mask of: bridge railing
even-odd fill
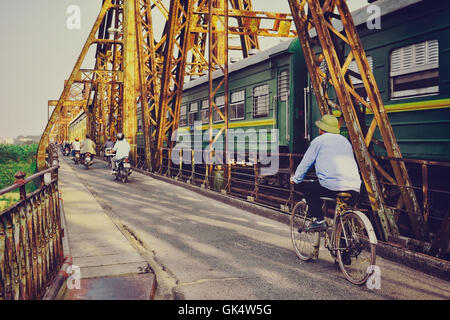
[[[56,147],[51,146],[48,159],[52,167],[26,178],[24,173],[20,171],[15,175],[16,180],[14,184],[0,191],[0,196],[19,189],[21,199],[0,213],[0,300],[22,300],[41,299],[47,287],[59,270],[64,260],[62,240],[63,233],[61,225],[58,185],[58,161]],[[40,186],[34,191],[27,194],[25,186],[33,181]]]

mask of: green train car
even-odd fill
[[[380,29],[374,28],[367,23],[373,15],[369,5],[352,13],[357,29],[375,76],[377,84],[403,156],[407,158],[450,161],[450,2],[433,0],[408,0],[394,1],[380,0],[373,3],[381,8]],[[229,129],[242,129],[245,135],[252,129],[256,131],[267,130],[267,141],[275,142],[270,130],[278,129],[278,151],[285,153],[303,153],[311,141],[318,133],[313,122],[320,117],[316,101],[311,89],[302,51],[298,39],[284,41],[275,47],[229,64]],[[194,132],[198,135],[204,135],[209,126],[208,102],[209,90],[208,76],[203,76],[185,83],[180,114],[179,132],[189,132],[194,142]],[[246,147],[250,151],[258,146],[248,133]],[[220,108],[224,103],[223,91],[216,94],[215,102]],[[213,128],[221,128],[220,118],[213,114]],[[213,74],[216,84],[223,78],[221,71],[217,70]],[[353,78],[356,90],[364,90],[361,82]],[[365,121],[370,124],[371,116],[368,112]],[[203,149],[208,144],[207,139],[202,143]],[[341,133],[346,135],[344,126]]]
[[[386,110],[404,158],[450,161],[450,10],[450,2],[434,0],[421,1],[415,0],[402,1],[376,1],[375,4],[382,8],[379,29],[372,29],[366,24],[371,14],[366,7],[352,13],[360,37],[375,78]],[[313,121],[319,117],[316,100],[313,96],[308,96],[308,102],[312,107]],[[364,89],[360,80],[352,78],[354,86],[364,95]],[[367,113],[365,124],[369,125],[373,115]],[[314,136],[318,133],[315,128],[311,128]],[[380,155],[384,152],[380,149],[374,148]],[[349,69],[358,70],[351,64]],[[345,135],[345,128],[341,132]]]
[[[248,151],[254,151],[260,140],[265,140],[272,151],[275,151],[273,146],[278,144],[278,151],[287,152],[298,151],[305,148],[307,141],[304,137],[304,102],[303,89],[307,80],[307,71],[300,45],[297,40],[283,42],[267,51],[261,52],[242,60],[234,62],[229,65],[229,108],[228,113],[229,143],[235,145],[234,150],[238,150],[237,144],[240,139],[246,138],[245,146]],[[179,125],[180,133],[187,130],[201,136],[204,150],[208,144],[209,112],[209,84],[207,75],[185,83],[183,93]],[[224,92],[219,90],[215,97],[215,104],[224,112]],[[219,130],[224,123],[215,111],[212,116],[213,120],[213,130]],[[223,78],[221,70],[213,72],[214,86]],[[215,148],[222,149],[223,145],[216,143]],[[271,136],[275,128],[277,135]]]

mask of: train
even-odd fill
[[[428,1],[407,0],[403,1],[376,1],[382,11],[380,28],[369,28],[367,23],[370,14],[366,7],[352,12],[356,27],[378,86],[385,107],[401,151],[404,158],[444,161],[450,161],[450,19],[450,3],[446,1]],[[311,140],[319,134],[313,123],[321,116],[314,96],[300,43],[297,38],[285,41],[271,48],[230,64],[228,76],[229,88],[228,128],[260,131],[264,128],[268,133],[268,141],[273,141],[270,136],[274,128],[278,131],[278,152],[283,153],[301,153],[305,151]],[[205,75],[184,84],[178,131],[191,131],[192,138],[201,131],[204,136],[209,127],[209,76]],[[219,89],[215,97],[215,103],[223,112],[224,96]],[[213,128],[219,129],[223,120],[214,113],[213,118]],[[219,83],[223,77],[222,71],[218,70],[213,73],[214,83]],[[357,91],[363,90],[362,81],[352,77],[352,81]],[[247,137],[247,151],[257,145]],[[366,111],[366,122],[369,127],[372,115]],[[203,139],[203,149],[209,143],[207,139]],[[347,135],[344,125],[340,134]],[[351,63],[350,69],[357,68]],[[328,94],[333,100],[333,92]]]

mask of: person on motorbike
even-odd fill
[[[115,144],[111,139],[109,136],[105,144],[104,145],[104,149],[111,148],[113,148]]]
[[[71,145],[69,141],[65,141],[64,143],[64,147],[63,151],[66,156],[68,156],[70,153]],[[68,149],[69,153],[65,154],[66,151],[64,150]]]
[[[79,139],[77,136],[74,141],[73,143],[72,141],[72,156],[75,156],[76,151],[80,151],[81,147],[80,144]]]
[[[115,156],[112,159],[112,174],[115,174],[117,170],[117,162],[119,162],[123,159],[130,156],[129,155],[129,154],[131,150],[131,146],[130,145],[125,138],[124,134],[122,133],[118,133],[117,136],[117,140],[115,144],[114,143],[113,151],[115,152]]]
[[[94,141],[91,140],[89,135],[87,133],[86,138],[86,139],[81,142],[80,154],[84,160],[84,156],[86,153],[90,153],[91,155],[91,159],[93,160],[96,153],[95,148],[96,150],[96,145]]]

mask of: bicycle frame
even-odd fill
[[[331,232],[330,236],[328,228],[324,233],[324,245],[330,252],[333,257],[336,257],[336,251],[341,250],[343,248],[338,248],[335,242],[336,234],[336,229],[338,224],[341,220],[347,208],[345,201],[341,198],[331,199],[333,198],[322,197],[321,199],[325,201],[331,201],[336,202],[336,204],[334,212],[334,216],[332,221]],[[318,249],[320,246],[320,231],[317,238],[317,243],[313,246]],[[348,246],[348,238],[345,229],[343,230],[345,241]]]

